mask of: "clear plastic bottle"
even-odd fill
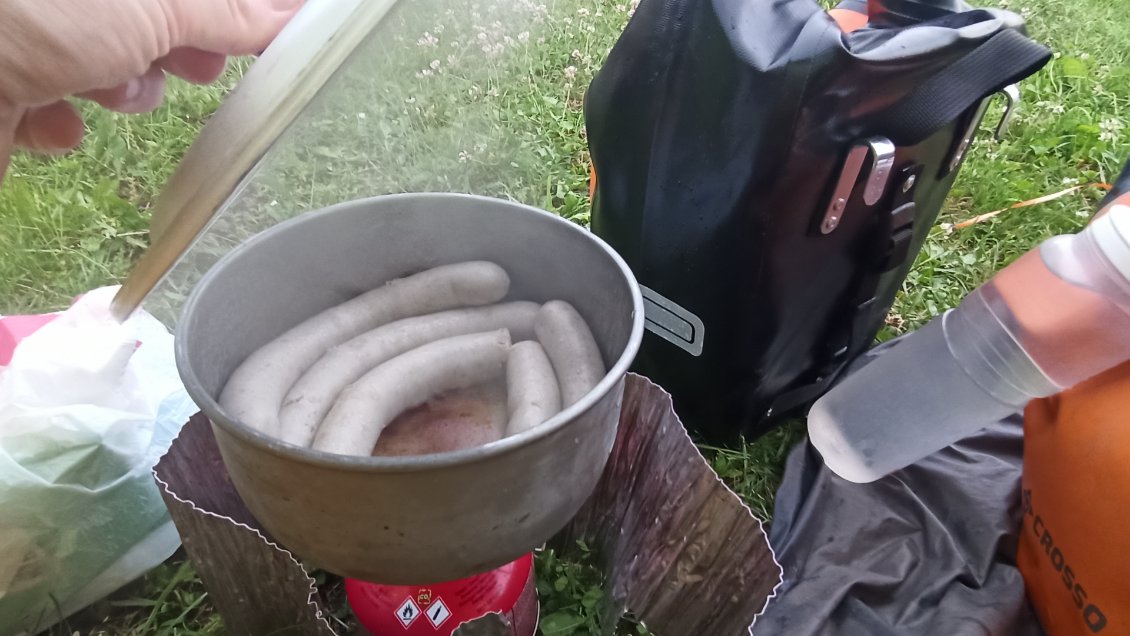
[[[809,437],[831,470],[847,480],[866,483],[904,467],[971,434],[987,424],[1022,408],[1030,399],[1049,396],[1130,359],[1130,207],[1116,204],[1079,234],[1054,237],[1016,261],[966,297],[958,307],[939,316],[842,381],[813,405],[808,418]]]

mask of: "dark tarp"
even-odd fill
[[[999,422],[987,422],[984,431],[872,484],[852,484],[832,474],[809,443],[800,444],[789,456],[784,481],[778,492],[770,539],[785,573],[784,582],[753,629],[753,636],[827,634],[876,636],[894,634],[953,636],[1043,633],[1025,597],[1022,577],[1014,562],[1022,512],[1019,479],[1022,462],[1022,420],[1019,414]],[[899,341],[894,341],[867,354],[856,364],[857,368]]]

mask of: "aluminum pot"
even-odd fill
[[[634,276],[619,255],[591,233],[548,212],[496,199],[456,194],[399,194],[347,202],[281,223],[240,245],[209,270],[188,299],[176,335],[176,361],[187,390],[212,423],[226,469],[249,509],[274,539],[312,565],[346,577],[397,585],[427,584],[464,578],[508,563],[544,543],[568,523],[594,489],[613,446],[623,392],[623,380],[642,339],[644,314],[641,294]],[[484,446],[430,455],[395,457],[350,457],[318,452],[284,443],[229,418],[216,401],[229,374],[247,355],[305,318],[395,278],[438,265],[476,259],[494,260],[511,274],[510,299],[568,300],[586,317],[610,369],[595,390],[541,427]]]

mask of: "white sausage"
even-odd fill
[[[550,362],[542,346],[536,342],[519,342],[512,347],[508,356],[506,372],[509,415],[506,436],[515,435],[535,427],[547,421],[561,410],[561,398],[557,379]]]
[[[229,416],[265,433],[277,435],[279,431],[279,411],[285,396],[296,380],[331,347],[383,324],[406,317],[461,307],[493,303],[504,297],[509,289],[509,276],[498,265],[481,260],[437,267],[411,276],[395,280],[309,318],[250,355],[230,376],[220,396],[220,403]]]
[[[601,353],[586,322],[573,306],[566,302],[556,300],[544,303],[535,320],[535,332],[553,367],[560,385],[562,408],[567,408],[578,401],[595,387],[603,377],[606,371]]]
[[[343,389],[369,371],[393,357],[433,341],[454,336],[503,329],[509,330],[515,340],[533,339],[533,324],[540,305],[527,301],[518,301],[479,308],[454,310],[400,320],[377,328],[332,348],[302,375],[287,394],[280,412],[280,439],[296,445],[309,446],[319,425]]]
[[[506,329],[492,332],[457,336],[433,342],[399,355],[370,371],[343,391],[317,431],[312,447],[316,450],[349,455],[370,455],[383,429],[404,411],[415,406],[444,391],[466,388],[502,375],[510,346],[510,337]]]

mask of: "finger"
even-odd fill
[[[158,65],[153,65],[146,73],[125,83],[109,89],[99,89],[82,93],[78,96],[95,102],[108,109],[124,113],[135,114],[151,112],[163,102],[165,87],[165,73]]]
[[[48,105],[31,109],[25,113],[15,132],[15,144],[34,151],[51,154],[57,154],[71,150],[80,144],[85,131],[82,118],[73,105],[66,101],[58,101]]]
[[[249,55],[261,52],[276,36],[302,5],[304,0],[159,0],[168,16],[172,47],[190,47],[228,55]]]
[[[181,47],[173,50],[165,57],[157,61],[158,65],[166,71],[193,83],[204,84],[213,82],[223,74],[227,63],[227,57],[219,53],[214,53],[186,47]]]

